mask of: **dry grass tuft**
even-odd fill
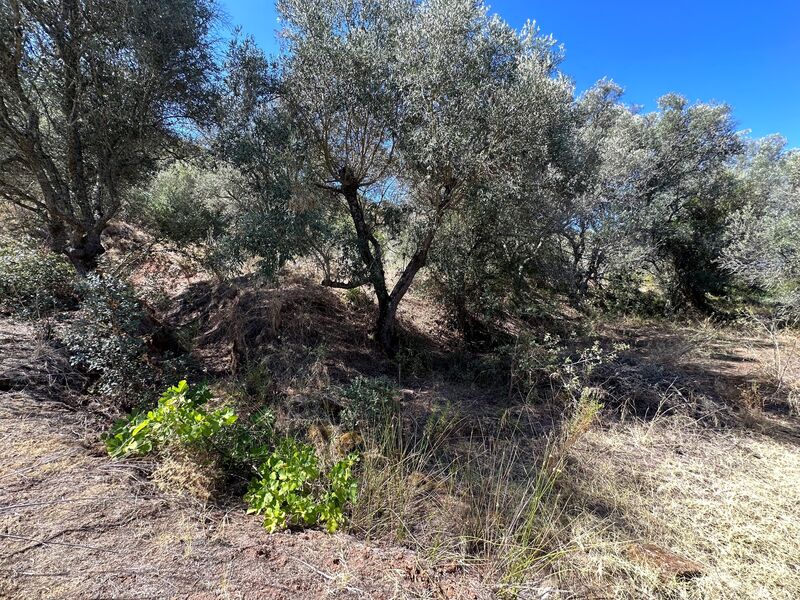
[[[367,447],[362,458],[359,499],[353,508],[351,531],[368,539],[400,543],[421,552],[437,564],[458,568],[476,568],[500,598],[519,598],[540,590],[549,567],[557,557],[570,550],[571,542],[564,537],[564,501],[559,484],[568,452],[592,428],[599,407],[594,390],[587,389],[560,428],[545,440],[532,440],[526,437],[522,421],[528,410],[515,423],[501,417],[506,432],[494,431],[459,441],[449,439],[450,432],[462,429],[463,423],[451,415],[424,427],[415,438],[394,424],[367,434]]]
[[[180,496],[187,495],[205,503],[221,491],[225,480],[225,472],[219,464],[217,457],[211,453],[172,445],[159,459],[159,464],[152,474],[152,478],[155,484],[159,489],[168,493]]]

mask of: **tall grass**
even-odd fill
[[[533,586],[553,560],[570,549],[563,535],[563,500],[559,484],[566,453],[591,425],[600,406],[593,391],[588,390],[581,395],[578,405],[543,445],[536,446],[525,435],[473,435],[463,440],[452,434],[461,429],[459,419],[439,416],[422,427],[403,425],[398,415],[365,431],[359,497],[353,509],[350,526],[353,532],[372,540],[380,539],[404,544],[422,553],[436,563],[477,569],[502,597],[516,598],[528,584]]]

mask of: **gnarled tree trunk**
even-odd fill
[[[343,186],[340,192],[345,198],[357,234],[359,254],[369,273],[370,282],[373,286],[378,302],[378,314],[375,327],[375,339],[388,356],[393,357],[399,348],[396,329],[396,317],[399,304],[409,289],[417,273],[427,262],[428,255],[440,220],[439,215],[434,219],[425,235],[391,291],[388,290],[383,263],[382,248],[370,230],[358,194],[358,185]]]

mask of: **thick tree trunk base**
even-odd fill
[[[377,321],[375,335],[376,340],[382,349],[389,358],[394,358],[397,354],[399,347],[399,342],[396,330],[396,319],[394,314],[386,314],[381,310]]]
[[[84,275],[96,269],[98,265],[99,257],[105,253],[105,249],[101,244],[99,236],[82,236],[78,243],[73,246],[66,254],[80,275]]]

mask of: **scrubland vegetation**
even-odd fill
[[[800,598],[800,338],[797,333],[800,232],[800,153],[778,136],[755,140],[738,131],[729,107],[666,94],[652,113],[626,104],[623,89],[609,79],[578,95],[561,66],[562,48],[532,23],[517,32],[474,0],[278,0],[283,53],[271,58],[239,31],[223,45],[218,7],[205,0],[0,1],[0,594],[11,597],[552,598]]]

